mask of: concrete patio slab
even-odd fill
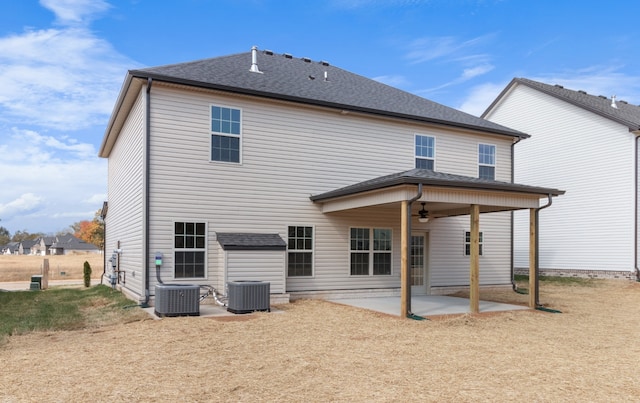
[[[426,317],[433,316],[470,313],[469,306],[470,304],[468,299],[464,298],[445,296],[413,296],[411,302],[411,312],[415,315]],[[340,304],[348,305],[383,313],[398,316],[400,315],[400,297],[377,297],[334,299],[330,299],[329,301]],[[525,306],[508,304],[486,301],[479,301],[479,307],[480,313],[489,312],[495,312],[517,310],[525,310],[530,309]]]

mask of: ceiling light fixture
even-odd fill
[[[427,223],[429,220],[428,211],[425,210],[425,202],[422,202],[421,205],[422,205],[422,209],[418,212],[419,216],[418,221],[421,223]]]

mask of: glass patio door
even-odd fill
[[[411,236],[410,249],[410,271],[411,289],[412,295],[425,295],[427,292],[427,281],[426,264],[427,260],[426,251],[426,238],[424,234],[415,234]]]

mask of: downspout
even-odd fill
[[[640,135],[636,134],[635,141],[635,159],[634,164],[635,168],[634,177],[634,254],[634,265],[636,277],[636,281],[640,282],[640,270],[638,266],[638,189],[639,185],[638,184],[639,177],[638,172],[639,168],[638,165],[639,149],[639,145]]]
[[[409,266],[411,261],[411,248],[410,244],[412,232],[411,215],[411,210],[412,203],[421,198],[423,193],[423,184],[419,182],[418,187],[418,191],[417,195],[412,198],[408,200],[407,213],[407,223],[406,234],[408,246],[407,248],[406,255],[407,266]],[[407,273],[405,286],[407,291],[407,306],[408,316],[413,318],[415,316],[411,311],[411,285],[410,280],[411,276]],[[407,267],[407,271],[409,271],[409,267]]]
[[[514,255],[514,238],[515,240],[514,231],[514,211],[511,211],[510,216],[511,214],[510,222],[511,220],[510,231],[510,268],[511,282],[513,291],[517,292],[517,286],[515,280]],[[514,183],[515,177],[515,145],[520,142],[523,138],[514,139],[514,141],[511,146],[511,183]]]
[[[151,127],[150,122],[151,104],[150,93],[153,81],[149,76],[146,91],[146,128],[145,126],[146,143],[145,152],[146,150],[145,161],[145,192],[144,196],[145,200],[145,222],[144,226],[145,242],[144,252],[145,282],[145,299],[141,306],[148,306],[150,295],[149,267],[150,245],[149,235],[150,229],[149,215],[150,199],[149,195],[150,189],[150,158],[151,154],[150,149]]]
[[[536,242],[535,250],[536,248],[535,255],[535,306],[540,307],[539,298],[539,236],[540,231],[539,224],[539,214],[540,210],[544,209],[552,205],[552,195],[548,193],[548,203],[544,206],[540,207],[535,210],[535,244]]]

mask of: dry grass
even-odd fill
[[[85,331],[50,332],[11,337],[0,352],[3,369],[0,373],[0,401],[83,401],[112,402],[151,401],[294,401],[299,402],[332,401],[474,401],[605,402],[640,401],[640,388],[635,369],[640,358],[640,346],[636,340],[640,330],[640,283],[597,281],[592,286],[542,284],[541,301],[564,313],[556,314],[534,311],[518,311],[479,317],[465,315],[433,321],[414,321],[320,301],[301,301],[281,307],[282,313],[257,313],[253,320],[223,321],[195,317],[140,321]]]
[[[83,265],[85,261],[88,261],[92,268],[92,278],[96,279],[99,278],[103,271],[103,255],[99,254],[71,254],[69,255],[37,256],[5,255],[0,255],[0,282],[25,281],[30,281],[31,275],[42,274],[42,270],[44,259],[49,259],[50,280],[69,279],[83,279]]]

